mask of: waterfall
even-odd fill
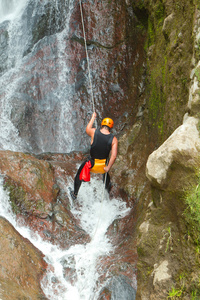
[[[26,5],[27,0],[1,0],[0,3],[0,23],[6,20],[10,20],[15,19],[18,14],[20,14],[20,13],[24,7],[25,3]]]
[[[0,0],[1,15],[0,16],[0,37],[3,42],[0,46],[0,125],[2,129],[0,135],[0,149],[8,149],[16,151],[27,151],[36,153],[47,152],[69,152],[77,149],[84,150],[87,144],[83,135],[84,131],[83,127],[85,120],[79,116],[78,112],[81,108],[82,104],[75,91],[75,82],[72,67],[71,55],[72,55],[71,43],[69,39],[70,32],[69,23],[74,6],[74,0],[53,0],[49,1],[31,0],[12,1],[7,4],[8,1]]]
[[[102,193],[103,183],[96,179],[93,179],[90,184],[83,184],[80,191],[79,204],[72,207],[72,212],[80,221],[82,228],[91,236],[91,241],[87,244],[77,244],[66,250],[62,250],[58,247],[42,240],[37,234],[24,227],[19,227],[11,210],[9,202],[9,197],[3,189],[3,179],[1,176],[0,181],[0,214],[8,220],[18,231],[21,235],[30,240],[32,244],[36,247],[45,255],[45,259],[49,265],[49,271],[41,283],[44,292],[48,299],[55,300],[88,300],[97,299],[102,286],[97,284],[99,275],[96,269],[97,262],[99,257],[110,255],[114,249],[107,236],[106,232],[110,224],[117,218],[121,218],[128,214],[130,210],[121,199],[109,199],[107,193],[102,200]],[[72,269],[74,273],[72,277],[73,284],[64,275],[64,268]]]
[[[6,47],[9,42],[6,38],[7,35],[6,30],[4,33],[4,25],[10,33],[11,26],[7,28],[7,23],[2,25],[1,24],[3,21],[8,20],[12,23],[15,19],[17,24],[22,12],[27,0],[23,0],[19,1],[11,0],[12,1],[0,0],[0,25],[2,29],[1,34],[2,47],[0,53],[0,57],[2,57],[1,64],[2,71],[4,67],[9,69],[7,73],[0,77],[0,97],[1,101],[0,104],[1,108],[0,121],[1,132],[0,133],[0,148],[3,149],[18,150],[22,151],[23,149],[27,150],[27,147],[20,137],[19,137],[17,128],[15,127],[10,118],[12,105],[10,101],[10,96],[14,94],[16,89],[17,84],[19,79],[15,77],[14,73],[9,68],[10,63],[11,65],[11,59],[8,58],[9,54],[9,49]],[[17,47],[12,49],[13,55],[17,52]],[[18,26],[12,26],[16,29],[15,34],[18,30]],[[16,34],[16,39],[20,35]],[[10,78],[14,79],[10,82]]]
[[[87,98],[84,104],[77,91],[79,87],[86,78],[81,78],[80,82],[75,78],[79,69],[81,74],[86,70],[86,62],[81,56],[77,59],[71,44],[70,20],[76,1],[72,0],[0,0],[0,38],[2,42],[0,47],[0,150],[7,150],[38,153],[43,152],[69,152],[75,150],[85,150],[87,143],[84,136],[87,113],[91,113],[92,108],[88,106]],[[97,180],[92,179],[90,184],[82,184],[78,199],[79,206],[72,205],[71,213],[80,221],[81,226],[90,236],[91,240],[88,244],[71,246],[68,250],[62,250],[58,247],[42,240],[37,234],[33,233],[27,228],[18,226],[9,204],[8,196],[3,189],[1,177],[0,186],[0,214],[11,222],[21,235],[30,240],[32,244],[44,254],[49,267],[48,273],[42,281],[42,288],[47,298],[53,300],[96,300],[102,287],[98,282],[99,274],[96,268],[100,257],[105,257],[114,251],[113,246],[106,234],[108,228],[116,218],[123,218],[130,210],[121,199],[108,199],[107,193],[102,200],[102,183]],[[66,267],[72,270],[72,277],[70,281],[65,274]],[[98,98],[101,98],[100,89],[97,85]],[[72,52],[75,58],[75,63],[71,57]],[[80,42],[79,48],[84,51]],[[74,64],[78,70],[74,71]],[[82,117],[78,116],[82,110]],[[46,28],[41,28],[44,23]],[[61,1],[63,6],[59,7]],[[59,18],[56,14],[60,12]],[[69,178],[69,185],[72,184]]]

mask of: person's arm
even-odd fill
[[[90,136],[92,137],[94,134],[95,128],[91,128],[93,127],[93,124],[96,118],[96,113],[95,111],[92,115],[92,116],[89,122],[86,127],[86,133]]]
[[[111,168],[115,161],[117,156],[118,142],[116,137],[113,138],[113,139],[111,151],[111,155],[108,165],[105,167],[104,168],[105,172],[108,172]]]

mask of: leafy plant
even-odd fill
[[[169,248],[169,246],[172,240],[171,231],[171,227],[169,227],[168,226],[167,231],[169,234],[167,241],[166,249],[165,252],[167,252]]]
[[[192,291],[191,298],[192,296],[191,300],[196,300],[197,298],[197,291]]]
[[[183,291],[181,290],[183,289],[175,289],[173,286],[170,292],[169,290],[169,293],[168,298],[171,299],[175,299],[181,297]]]
[[[185,272],[184,272],[180,274],[178,278],[177,286],[178,286],[177,288],[173,287],[172,288],[169,292],[168,294],[168,298],[171,299],[176,299],[181,297],[181,299],[185,290],[185,286],[186,276]]]
[[[199,184],[189,192],[187,194],[185,200],[187,206],[184,213],[186,220],[188,223],[190,227],[191,230],[192,228],[192,233],[197,244],[200,242],[200,186]]]

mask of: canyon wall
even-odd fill
[[[145,46],[147,56],[146,65],[145,98],[143,112],[138,119],[120,139],[120,156],[115,168],[116,174],[120,172],[120,179],[125,190],[136,200],[137,224],[135,231],[135,239],[137,239],[138,261],[137,267],[138,271],[138,287],[136,299],[164,299],[176,297],[183,299],[198,299],[200,294],[199,287],[199,263],[198,244],[191,225],[187,222],[184,214],[186,207],[185,201],[186,193],[198,183],[199,157],[199,116],[198,111],[199,97],[199,1],[150,1],[135,1],[133,7],[145,8],[148,16],[148,34]],[[122,171],[123,165],[129,167]]]

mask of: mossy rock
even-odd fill
[[[28,193],[21,185],[10,178],[6,176],[4,180],[4,188],[8,193],[10,200],[12,211],[16,214],[21,214],[25,215],[30,214],[39,214],[43,215],[43,214],[47,215],[49,211],[46,211],[46,205],[43,199],[37,199],[37,201],[36,202],[34,198],[33,200],[33,196]]]

